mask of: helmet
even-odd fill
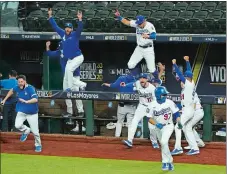
[[[167,94],[169,93],[165,87],[163,86],[159,86],[161,87],[157,87],[155,90],[155,96],[158,103],[160,103],[160,104],[165,102],[167,98]]]
[[[187,77],[192,78],[193,77],[193,73],[190,71],[185,71],[184,76]]]

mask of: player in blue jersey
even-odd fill
[[[50,44],[52,44],[48,41],[47,43],[46,41],[46,54],[51,58],[58,58],[60,61],[61,68],[63,76],[65,75],[65,69],[68,59],[66,59],[62,53],[62,42],[59,43],[59,46],[57,50],[55,51],[51,51],[50,48]],[[80,81],[80,67],[79,67],[74,71],[73,76],[73,86],[72,91],[79,91],[79,89],[84,90],[87,84],[84,82]],[[66,117],[71,116],[72,116],[73,112],[73,104],[71,99],[66,99],[65,102],[66,100],[67,109],[67,113],[63,115]],[[76,104],[78,111],[79,117],[83,117],[84,116],[84,112],[82,100],[76,100]],[[66,85],[63,81],[63,90],[66,90]]]
[[[73,90],[73,72],[83,63],[84,59],[84,58],[81,51],[79,47],[79,41],[83,27],[82,16],[82,12],[78,11],[77,16],[79,21],[78,22],[78,26],[76,30],[77,31],[73,31],[73,26],[70,22],[65,24],[65,29],[61,29],[56,23],[53,17],[52,16],[52,11],[50,8],[48,11],[49,19],[49,21],[54,30],[59,34],[62,40],[62,44],[63,50],[62,48],[62,53],[64,56],[64,58],[68,59],[65,69],[64,83],[66,88],[69,90]]]
[[[3,107],[3,114],[2,131],[6,132],[14,130],[14,126],[15,122],[16,114],[15,110],[17,99],[16,97],[9,97],[11,98],[7,99]],[[17,72],[15,70],[11,70],[9,73],[9,79],[6,79],[0,80],[0,90],[1,88],[9,90],[16,86],[17,86],[17,81],[16,76],[17,78]]]
[[[125,118],[126,117],[127,117],[127,121],[128,129],[130,128],[131,123],[134,116],[135,110],[136,110],[137,102],[132,102],[120,101],[118,105],[117,114],[117,120],[115,133],[115,137],[119,137],[121,136],[122,128]],[[132,85],[127,86],[127,87],[125,86],[126,84],[135,83],[136,79],[135,78],[136,74],[140,73],[139,72],[139,69],[134,68],[129,74],[121,76],[119,76],[117,80],[113,83],[104,83],[101,85],[106,86],[112,88],[118,89],[121,92],[134,92]]]
[[[18,101],[16,106],[16,110],[17,114],[15,122],[15,127],[19,130],[23,132],[20,139],[21,142],[24,142],[27,138],[31,130],[33,134],[35,139],[35,151],[37,152],[41,152],[42,150],[41,140],[40,138],[38,122],[38,97],[36,93],[35,88],[27,83],[26,81],[26,77],[24,75],[20,75],[17,77],[18,81],[18,85],[11,89],[1,103],[3,106],[9,97],[10,98],[14,93],[15,93],[18,98]],[[27,120],[30,126],[30,128],[23,124],[25,120]]]

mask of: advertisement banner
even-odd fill
[[[222,64],[218,65],[209,65],[210,82],[210,84],[215,85],[226,85],[226,65]]]

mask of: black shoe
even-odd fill
[[[72,114],[71,114],[67,112],[65,113],[63,113],[62,116],[67,118],[68,117],[72,117]]]

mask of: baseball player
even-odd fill
[[[170,138],[173,132],[174,128],[173,120],[172,118],[173,116],[177,118],[177,124],[181,130],[182,126],[180,122],[180,115],[178,107],[175,104],[172,100],[168,99],[167,98],[167,94],[169,93],[166,89],[166,88],[162,86],[155,88],[155,94],[156,100],[153,100],[149,105],[147,114],[146,114],[149,119],[149,122],[155,126],[156,128],[156,132],[161,145],[162,161],[162,170],[174,170],[173,159],[170,152],[168,144]]]
[[[158,79],[154,78],[153,77],[150,81],[148,78],[148,75],[147,78],[147,82],[152,84],[155,87],[160,86],[162,82],[160,79],[160,78],[164,71],[164,66],[159,62],[158,64],[160,71],[158,75]],[[155,130],[155,126],[151,125],[153,124],[148,123],[148,127],[150,132],[150,138],[153,148],[159,148],[158,141],[157,143],[157,138]],[[137,82],[137,84],[141,82],[137,81],[136,84]],[[129,85],[125,85],[128,86],[133,84],[127,84]],[[126,146],[128,142],[126,141],[125,140],[126,144]],[[131,144],[129,144],[128,148],[129,147],[133,147],[129,145]],[[137,90],[137,88],[133,89],[136,90]],[[143,118],[142,116],[141,120]]]
[[[133,140],[139,121],[146,115],[147,111],[148,104],[152,102],[152,100],[155,100],[155,94],[154,96],[155,86],[148,82],[148,75],[144,73],[141,73],[139,77],[139,80],[134,83],[134,90],[136,90],[138,92],[139,96],[139,103],[137,108],[135,112],[134,118],[133,118],[131,126],[128,132],[128,138],[127,140],[123,140],[123,143],[127,146],[131,148],[133,144]]]
[[[82,12],[78,11],[77,16],[79,20],[78,23],[78,27],[76,31],[73,31],[73,25],[70,23],[66,23],[65,26],[65,30],[61,29],[56,23],[53,17],[52,16],[52,11],[50,8],[48,11],[49,19],[49,21],[54,30],[59,34],[62,40],[62,54],[64,58],[68,59],[65,69],[64,82],[63,82],[66,89],[69,91],[73,90],[73,72],[83,63],[84,59],[84,58],[79,47],[79,40],[83,29],[82,16]]]
[[[157,39],[156,38],[156,31],[154,25],[149,22],[145,20],[145,17],[140,15],[136,17],[136,20],[128,20],[119,15],[121,14],[119,13],[118,9],[115,13],[115,15],[118,19],[120,21],[125,25],[130,26],[136,28],[137,47],[135,49],[128,63],[128,68],[131,69],[135,68],[138,63],[139,63],[144,57],[147,65],[148,71],[148,72],[152,74],[155,78],[159,78],[157,76],[158,74],[155,67],[155,57],[153,40]]]
[[[198,145],[198,147],[204,147],[205,145],[205,144],[201,138],[199,136],[194,126],[203,118],[204,114],[204,112],[199,98],[196,92],[195,95],[194,102],[195,106],[195,110],[193,118],[186,124],[191,124],[193,128],[193,133],[195,138]],[[190,146],[186,146],[186,147],[183,148],[189,150],[192,148]]]
[[[176,64],[176,60],[174,59],[172,60],[173,66],[181,82],[182,91],[181,92],[181,99],[182,111],[181,122],[183,126],[183,130],[186,137],[187,137],[189,145],[191,148],[191,150],[185,154],[190,155],[200,154],[199,149],[195,139],[195,137],[192,130],[192,124],[187,124],[193,117],[195,111],[194,104],[195,90],[195,86],[194,82],[192,78],[193,76],[192,71],[191,71],[187,69],[183,75]],[[176,128],[175,130],[175,134],[176,138],[174,150],[170,153],[173,155],[177,155],[183,153],[183,150],[181,146],[181,130],[180,130]],[[190,64],[188,56],[184,56],[187,66]]]
[[[41,140],[40,138],[38,122],[38,97],[33,86],[29,85],[26,81],[26,77],[23,75],[19,75],[17,79],[18,79],[18,85],[11,89],[1,103],[3,105],[5,104],[6,100],[10,97],[15,93],[18,97],[18,101],[16,106],[16,110],[17,114],[15,122],[15,127],[19,130],[23,132],[23,133],[20,138],[20,142],[24,142],[27,138],[31,130],[33,132],[35,140],[35,151],[37,152],[41,152],[42,150]],[[27,120],[30,126],[30,128],[23,124],[25,120]]]
[[[137,103],[133,102],[128,102],[120,101],[118,105],[117,114],[117,120],[115,133],[115,137],[120,137],[121,135],[122,128],[125,118],[126,117],[127,117],[127,121],[128,129],[129,131],[136,108]],[[134,92],[132,85],[127,86],[124,84],[135,83],[136,80],[135,79],[136,72],[131,72],[131,73],[127,75],[121,76],[113,83],[109,84],[110,83],[103,83],[103,85],[112,88],[116,88],[121,92]]]
[[[50,51],[50,41],[49,41],[47,42],[46,43],[46,54],[51,58],[59,58],[62,72],[62,73],[64,77],[65,72],[65,68],[68,60],[64,58],[63,54],[62,53],[62,44],[60,41],[58,49],[55,51]],[[80,81],[80,67],[79,67],[74,71],[73,76],[73,86],[72,90],[75,91],[79,91],[79,89],[84,90],[87,84],[84,82]],[[66,99],[65,102],[66,102],[67,110],[67,114],[64,115],[65,117],[72,116],[73,112],[73,110],[72,105],[73,107],[72,100],[70,99]],[[78,111],[79,117],[83,117],[84,113],[83,105],[82,100],[76,100],[76,104]],[[63,85],[63,90],[66,90],[66,86],[64,82]]]

